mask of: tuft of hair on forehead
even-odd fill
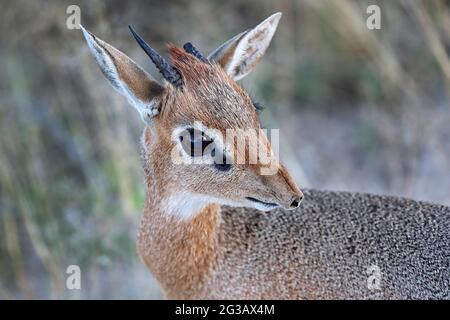
[[[187,52],[183,49],[174,45],[174,44],[170,43],[166,44],[166,45],[172,64],[176,64],[180,66],[185,64],[188,65],[199,62],[201,62],[195,57],[191,54]]]
[[[190,53],[186,52],[185,50],[174,45],[168,42],[167,48],[172,66],[179,71],[182,75],[185,81],[188,85],[195,83],[199,84],[210,78],[215,74],[217,75],[217,71],[221,68],[213,64],[209,64],[202,61]]]
[[[223,68],[218,63],[205,63],[190,53],[172,44],[167,44],[167,48],[172,66],[182,75],[184,86],[183,86],[198,103],[193,110],[195,114],[195,118],[210,124],[213,128],[219,128],[224,124],[235,128],[259,127],[259,122],[251,99],[248,95],[233,79],[228,76]],[[217,123],[212,123],[211,119],[216,119]],[[198,105],[208,106],[204,108],[198,107]]]

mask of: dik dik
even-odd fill
[[[256,137],[259,146],[263,146],[275,171],[269,175],[261,174],[266,165],[258,161],[251,163],[249,159],[251,152],[231,153],[235,146],[224,137],[228,129],[261,129],[253,101],[237,82],[248,74],[262,58],[276,30],[282,13],[276,13],[255,27],[235,36],[205,57],[188,42],[183,49],[172,45],[167,46],[170,58],[169,63],[130,28],[134,37],[164,77],[164,83],[159,83],[123,53],[83,29],[84,36],[103,73],[117,91],[122,94],[139,113],[146,125],[141,140],[142,160],[147,190],[144,213],[139,229],[138,249],[143,261],[159,282],[168,298],[212,299],[358,298],[450,298],[450,211],[447,207],[391,197],[384,197],[365,194],[307,190],[302,204],[303,195],[286,168],[278,162],[265,135],[261,134]],[[381,271],[380,287],[375,290],[368,288],[366,269],[375,264]],[[173,149],[185,159],[211,155],[210,160],[199,164],[173,162]],[[240,155],[244,163],[235,160]]]

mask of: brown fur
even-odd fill
[[[257,146],[270,155],[270,163],[276,168],[272,175],[263,175],[262,170],[268,166],[257,159],[256,163],[249,163],[251,145],[242,150],[235,148],[239,141],[231,141],[229,146],[238,150],[234,157],[243,156],[244,163],[234,163],[226,173],[220,171],[210,164],[193,165],[173,163],[172,152],[179,141],[173,137],[174,130],[201,121],[206,128],[216,130],[226,137],[228,129],[261,129],[252,100],[248,95],[224,70],[225,58],[235,59],[235,48],[238,43],[233,43],[217,55],[219,62],[204,63],[185,51],[172,45],[168,45],[171,63],[182,76],[183,88],[176,88],[167,83],[163,87],[158,84],[126,55],[82,29],[85,37],[104,74],[119,91],[128,98],[140,113],[147,125],[142,138],[142,154],[147,190],[145,210],[140,229],[138,244],[140,255],[145,263],[158,279],[170,298],[206,298],[214,285],[221,285],[222,278],[227,276],[219,267],[228,252],[223,250],[225,240],[221,233],[222,217],[217,201],[242,205],[256,205],[246,198],[251,197],[269,203],[276,203],[287,208],[291,206],[293,198],[299,198],[301,192],[286,171],[271,152],[271,146],[266,136],[259,131]],[[241,56],[233,61],[251,62]],[[210,276],[216,272],[221,275],[218,279]],[[272,18],[278,21],[280,14],[275,14]],[[256,63],[247,66],[246,73]],[[254,50],[266,50],[263,46]],[[231,47],[231,54],[227,55]]]
[[[204,285],[208,275],[212,273],[216,266],[218,250],[217,228],[218,220],[217,205],[210,205],[190,221],[182,221],[154,208],[148,208],[141,222],[141,230],[139,234],[139,251],[143,260],[164,288],[167,296],[173,298],[181,298],[189,296],[195,298],[208,293],[198,291]]]
[[[234,52],[233,42],[217,53],[218,63],[204,63],[173,45],[168,46],[173,66],[181,73],[184,86],[180,89],[170,85],[160,86],[125,55],[82,30],[104,74],[114,85],[123,84],[129,89],[118,91],[131,98],[147,125],[141,140],[141,152],[147,189],[144,213],[139,229],[138,248],[142,260],[159,281],[167,297],[179,299],[246,299],[377,298],[450,298],[450,208],[410,200],[364,194],[324,192],[312,190],[306,192],[306,199],[302,207],[294,211],[279,209],[263,212],[254,209],[224,206],[218,203],[232,203],[238,206],[253,206],[246,197],[252,197],[267,202],[273,202],[288,209],[302,194],[287,170],[272,156],[271,161],[276,169],[273,175],[261,175],[265,164],[249,162],[248,149],[243,149],[245,163],[233,164],[228,172],[221,172],[210,164],[175,164],[170,154],[179,141],[173,137],[174,130],[200,120],[206,128],[217,129],[224,135],[227,129],[259,129],[260,125],[252,101],[243,89],[223,69],[229,48]],[[367,267],[377,265],[382,271],[381,289],[373,290],[367,286]],[[266,20],[275,24],[270,27],[263,23],[272,36],[280,15],[276,14]],[[268,152],[272,149],[266,136],[260,135],[257,140]],[[263,35],[256,26],[256,40]],[[244,57],[238,57],[238,61],[246,61]],[[258,50],[266,50],[264,45]]]
[[[258,127],[259,123],[250,99],[216,64],[204,65],[171,46],[173,63],[186,79],[186,88],[182,91],[168,90],[161,117],[155,120],[154,126],[146,129],[143,138],[143,159],[147,188],[146,206],[139,233],[139,251],[145,263],[159,281],[167,297],[177,299],[263,299],[410,298],[449,297],[448,242],[450,238],[450,209],[412,201],[371,195],[308,191],[303,205],[293,213],[279,209],[266,213],[252,209],[210,205],[200,210],[190,219],[185,220],[172,216],[164,206],[167,195],[190,190],[200,193],[213,194],[228,198],[238,198],[248,194],[269,198],[265,190],[271,190],[277,199],[283,199],[283,195],[298,192],[298,188],[286,169],[281,164],[276,175],[260,177],[254,165],[241,165],[239,173],[225,178],[205,168],[193,166],[173,166],[168,155],[173,143],[170,139],[171,128],[179,124],[199,119],[208,126],[224,130],[228,127]],[[383,279],[380,290],[368,290],[366,268],[374,264],[381,267]],[[430,269],[420,257],[430,253],[440,263]],[[436,240],[428,240],[440,249],[429,252],[425,233]],[[393,227],[399,230],[398,237],[388,233]]]
[[[450,208],[411,200],[354,193],[341,193],[307,190],[304,203],[298,210],[289,212],[279,209],[265,213],[251,209],[226,207],[202,210],[191,222],[172,221],[168,223],[155,218],[155,211],[149,212],[147,207],[141,224],[139,241],[142,255],[146,264],[160,282],[167,298],[178,299],[428,299],[450,298],[450,247]],[[370,289],[367,284],[369,275],[366,270],[370,265],[378,265],[381,270],[380,289]],[[151,235],[154,229],[163,231],[154,234],[153,241]],[[199,242],[190,240],[194,233]],[[157,215],[166,216],[164,212],[160,211]]]
[[[94,36],[101,48],[103,48],[109,55],[118,71],[119,75],[123,82],[127,84],[128,88],[133,92],[135,96],[143,101],[150,101],[154,96],[158,96],[163,92],[164,88],[156,82],[152,80],[150,76],[123,53],[115,48]]]
[[[187,189],[194,192],[211,194],[222,197],[241,198],[245,195],[254,195],[258,183],[264,191],[259,198],[272,197],[265,190],[269,190],[288,203],[292,195],[300,192],[297,186],[284,167],[279,165],[278,175],[270,176],[260,176],[258,169],[260,165],[241,165],[241,171],[231,178],[214,178],[215,172],[211,171],[204,175],[199,174],[199,167],[184,165],[174,165],[170,158],[170,151],[174,143],[171,139],[171,132],[177,126],[195,121],[202,121],[207,127],[218,129],[224,134],[228,128],[260,128],[259,121],[252,102],[248,95],[215,63],[205,64],[178,48],[168,45],[173,65],[182,75],[185,85],[182,91],[167,86],[165,94],[161,99],[161,112],[155,120],[153,126],[146,129],[142,141],[142,152],[146,181],[148,189],[146,206],[139,234],[139,250],[143,260],[160,282],[169,298],[196,298],[205,297],[210,288],[210,274],[217,270],[218,259],[224,259],[218,242],[223,241],[218,230],[220,226],[220,207],[214,204],[206,207],[188,221],[182,220],[165,211],[163,203],[168,196]],[[246,181],[247,187],[236,188],[236,184],[242,184]],[[264,135],[264,145],[270,148],[270,144]],[[289,199],[283,199],[286,193]]]

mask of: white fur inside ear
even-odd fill
[[[102,72],[109,81],[113,87],[115,89],[121,94],[126,97],[128,101],[139,113],[144,123],[149,124],[154,116],[156,116],[159,112],[156,103],[153,101],[144,101],[137,98],[122,79],[120,78],[116,67],[109,53],[105,48],[108,45],[103,41],[92,34],[80,25],[82,31],[91,52],[94,56]]]
[[[256,65],[265,53],[277,28],[280,19],[282,14],[278,12],[269,17],[247,33],[239,42],[232,57],[225,67],[225,71],[235,80],[238,81],[248,74]]]
[[[136,107],[136,109],[140,112],[141,118],[146,124],[150,124],[152,120],[159,112],[156,106],[154,104],[150,106],[146,105],[142,107]]]
[[[122,94],[125,93],[120,80],[119,81],[117,70],[111,58],[108,53],[104,50],[100,44],[101,40],[97,38],[92,34],[86,30],[83,26],[80,25],[82,31],[87,43],[90,50],[97,62],[101,70],[105,76],[110,82],[113,87]]]

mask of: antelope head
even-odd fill
[[[185,217],[192,216],[207,204],[214,203],[235,206],[253,207],[262,210],[269,210],[280,206],[287,209],[297,208],[304,196],[285,168],[278,160],[267,137],[261,129],[255,104],[249,96],[237,82],[248,74],[262,58],[276,30],[281,14],[277,12],[253,28],[239,34],[227,41],[205,58],[192,44],[188,43],[182,48],[168,44],[167,48],[170,60],[166,60],[151,47],[130,27],[133,36],[163,76],[164,82],[160,84],[125,54],[83,29],[84,36],[103,73],[115,89],[128,99],[129,103],[137,110],[146,125],[141,139],[143,164],[147,184],[149,188],[148,196],[161,203],[173,213]]]

